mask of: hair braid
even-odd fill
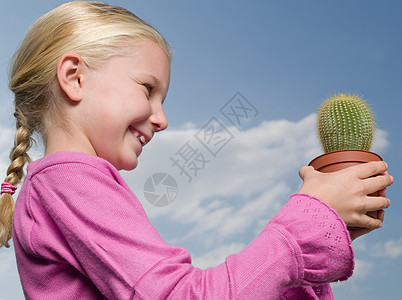
[[[17,130],[15,135],[14,146],[10,153],[10,157],[11,163],[7,171],[7,177],[4,181],[16,186],[22,179],[24,175],[24,168],[25,164],[30,162],[31,160],[27,152],[31,148],[32,142],[31,131],[27,129],[24,116],[18,111],[14,114],[17,120],[16,124]],[[0,200],[0,247],[4,246],[9,248],[9,241],[12,237],[12,222],[14,211],[14,201],[12,195],[8,193],[2,193]]]

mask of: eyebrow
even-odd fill
[[[154,75],[141,73],[140,76],[143,77],[150,79],[156,84],[154,85],[161,85],[161,81],[156,77]]]

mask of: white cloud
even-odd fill
[[[380,242],[378,242],[368,247],[367,252],[371,254],[373,257],[382,258],[386,257],[388,259],[397,259],[401,257],[402,259],[402,238],[398,238],[400,239],[390,239],[386,241]]]
[[[372,262],[367,261],[359,259],[355,259],[355,269],[353,275],[352,280],[361,280],[369,276],[372,272],[375,264]]]
[[[0,251],[0,277],[4,277],[8,275],[12,271],[15,269],[16,262],[14,254],[14,251],[11,250],[6,248],[2,248]]]
[[[240,221],[245,216],[254,216],[259,215],[271,205],[278,209],[273,198],[280,199],[281,204],[285,201],[282,197],[291,190],[288,182],[297,180],[297,170],[303,165],[308,163],[320,151],[313,131],[314,115],[311,115],[298,122],[294,122],[283,120],[268,122],[263,122],[257,127],[242,131],[238,131],[232,127],[227,128],[236,136],[214,158],[194,137],[198,130],[192,129],[168,131],[158,137],[145,148],[138,167],[134,172],[122,173],[141,199],[143,198],[142,191],[143,184],[148,177],[154,173],[161,172],[166,172],[173,175],[179,183],[179,199],[171,207],[164,209],[153,209],[146,205],[150,216],[169,215],[171,219],[180,220],[184,222],[197,222],[213,212],[221,217],[234,213],[229,207],[235,208]],[[180,175],[180,170],[172,165],[171,158],[175,158],[176,153],[187,141],[199,152],[203,153],[209,162],[189,184],[186,177]]]
[[[24,299],[22,290],[17,269],[16,262],[13,245],[9,248],[0,248],[0,279],[1,285],[0,296],[6,299]]]
[[[0,125],[0,174],[0,178],[4,177],[4,179],[6,175],[6,171],[9,165],[9,153],[13,144],[13,140],[14,138],[12,129],[4,127]]]
[[[385,242],[384,247],[386,256],[387,256],[394,259],[400,257],[402,257],[402,238],[398,239],[400,240],[387,240],[389,241]]]
[[[335,299],[360,299],[361,295],[363,295],[370,292],[371,287],[366,284],[364,284],[366,279],[371,275],[372,275],[375,269],[375,263],[355,258],[355,268],[352,277],[345,281],[331,284],[333,291]]]
[[[241,243],[231,243],[231,244],[218,247],[204,254],[197,257],[192,261],[193,265],[199,268],[205,269],[206,268],[218,266],[219,264],[223,263],[228,255],[237,253],[244,249],[246,245]]]
[[[388,260],[392,260],[402,258],[402,237],[394,239],[390,239],[373,243],[372,241],[368,240],[368,236],[364,236],[353,242],[353,248],[358,251],[372,258],[384,258]]]
[[[387,139],[388,133],[384,130],[377,128],[376,130],[376,134],[373,143],[372,151],[378,153],[384,152],[387,147],[388,147],[389,143]]]

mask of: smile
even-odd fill
[[[132,132],[134,136],[138,139],[142,146],[145,146],[147,144],[147,140],[146,140],[145,136],[136,131],[134,128],[130,127]]]

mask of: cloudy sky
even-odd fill
[[[169,243],[186,247],[192,255],[194,264],[200,267],[214,266],[222,262],[228,254],[236,253],[255,238],[267,222],[302,184],[296,172],[322,151],[315,135],[315,112],[325,98],[339,92],[355,93],[365,98],[376,113],[377,133],[374,148],[389,164],[396,183],[387,191],[393,205],[387,210],[384,227],[352,242],[357,256],[355,275],[347,282],[333,285],[335,299],[373,300],[378,299],[399,299],[402,292],[402,224],[400,195],[402,191],[399,181],[401,177],[402,135],[398,121],[402,110],[400,88],[402,81],[401,1],[342,0],[336,1],[212,1],[158,0],[146,1],[113,0],[109,2],[129,9],[159,29],[172,45],[174,53],[171,87],[165,105],[170,128],[156,136],[144,150],[137,170],[122,173],[142,203],[154,225]],[[65,1],[0,0],[0,170],[5,176],[13,135],[12,96],[7,87],[7,73],[9,61],[28,27],[36,18]],[[15,264],[13,248],[0,250],[0,300],[23,299]],[[40,147],[31,154],[40,157]]]

